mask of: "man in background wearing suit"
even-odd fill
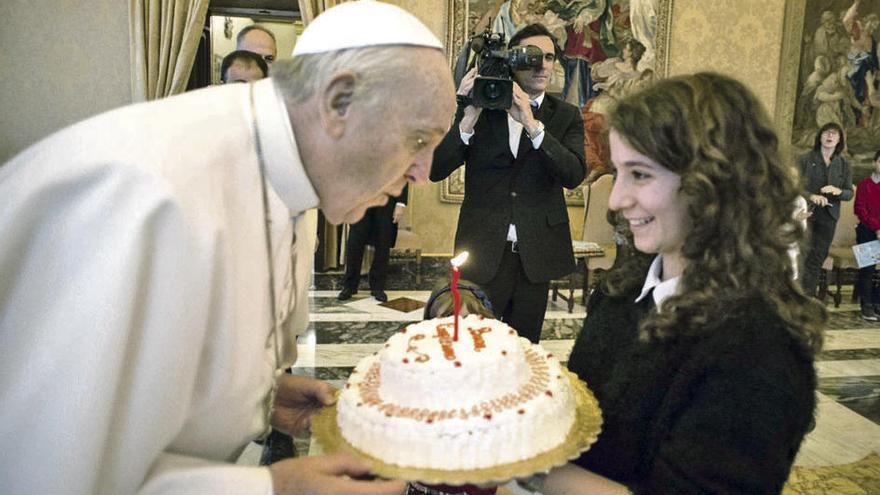
[[[384,291],[391,248],[395,243],[397,235],[397,226],[407,202],[408,187],[405,187],[399,197],[389,199],[388,203],[382,206],[369,208],[359,222],[351,224],[346,245],[345,274],[342,280],[342,289],[336,299],[347,300],[357,293],[360,280],[360,271],[366,244],[374,245],[375,250],[369,273],[369,285],[372,297],[381,302],[385,302],[389,299]]]
[[[496,315],[533,342],[539,341],[547,300],[550,280],[566,275],[575,268],[563,187],[574,188],[582,182],[586,171],[583,146],[584,132],[582,118],[577,107],[545,93],[559,49],[553,36],[542,24],[532,24],[523,28],[510,39],[509,47],[534,45],[544,53],[541,67],[514,72],[513,105],[506,111],[476,108],[466,97],[473,88],[476,69],[466,74],[458,88],[459,102],[453,126],[436,150],[430,178],[436,182],[444,179],[465,163],[465,196],[461,207],[455,241],[455,252],[469,251],[470,257],[461,275],[479,284],[487,291]]]

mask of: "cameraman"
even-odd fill
[[[462,164],[466,164],[464,201],[461,206],[455,242],[455,252],[470,251],[470,261],[464,266],[462,275],[483,287],[488,295],[496,315],[534,343],[539,340],[546,307],[550,280],[569,274],[575,268],[563,187],[576,188],[585,177],[583,122],[578,108],[545,93],[558,51],[555,39],[542,24],[530,24],[511,37],[508,47],[534,45],[544,53],[539,67],[513,72],[513,103],[507,111],[478,108],[469,100],[477,73],[476,68],[465,75],[458,89],[459,103],[453,126],[435,151],[430,179],[435,182],[445,179]]]

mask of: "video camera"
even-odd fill
[[[543,52],[535,46],[519,46],[506,50],[504,35],[499,33],[493,33],[487,29],[483,34],[473,36],[470,40],[472,49],[476,54],[477,75],[470,96],[472,104],[477,107],[491,109],[509,109],[512,104],[513,82],[513,71],[542,67]]]

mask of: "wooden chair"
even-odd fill
[[[614,238],[614,229],[607,219],[609,199],[613,183],[612,174],[607,174],[600,177],[594,182],[584,187],[584,194],[586,207],[582,238],[585,241],[596,243],[605,254],[600,257],[585,257],[584,286],[583,298],[585,302],[590,285],[590,274],[596,270],[606,270],[612,267],[615,261],[617,248]]]
[[[851,200],[841,202],[841,214],[837,224],[828,255],[822,265],[823,275],[820,279],[821,286],[819,290],[820,299],[824,300],[828,293],[828,287],[834,283],[835,291],[832,295],[835,307],[839,307],[842,297],[842,287],[846,282],[854,285],[853,289],[852,302],[855,302],[858,296],[855,286],[858,274],[858,268],[852,248],[856,243],[855,229],[858,221],[854,211],[854,204]]]
[[[576,269],[567,278],[565,282],[552,282],[552,300],[556,301],[559,297],[568,303],[568,313],[573,311],[574,302],[575,278],[579,268],[583,267],[582,303],[586,303],[586,297],[590,286],[589,281],[591,270],[610,268],[613,264],[616,251],[613,228],[606,220],[608,205],[612,182],[611,175],[605,175],[591,183],[583,186],[584,206],[585,210],[582,240],[573,240],[573,251],[576,263]],[[568,296],[560,294],[559,289],[562,284],[568,287]]]

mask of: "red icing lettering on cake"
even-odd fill
[[[438,324],[436,328],[436,338],[438,338],[445,358],[451,361],[456,359],[456,357],[453,346],[453,336],[449,333],[448,329],[454,326],[451,324]]]
[[[418,334],[409,338],[406,353],[414,353],[418,355],[415,359],[416,362],[425,362],[430,359],[429,355],[424,353],[419,352],[417,346],[413,344],[413,341],[422,340],[426,337],[422,334]],[[405,364],[408,360],[404,360]]]
[[[482,334],[486,333],[491,332],[491,328],[487,327],[484,327],[476,329],[470,328],[468,330],[472,337],[474,344],[474,350],[477,352],[486,347],[486,344]]]

